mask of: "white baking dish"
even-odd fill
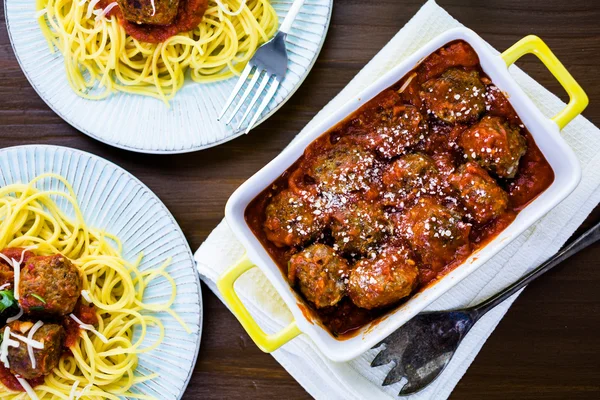
[[[327,357],[334,361],[347,361],[361,354],[385,338],[444,293],[478,268],[564,199],[578,184],[581,172],[577,159],[560,135],[560,130],[586,107],[588,97],[542,41],[533,35],[524,38],[501,55],[496,53],[473,31],[460,27],[443,33],[374,83],[287,148],[276,158],[244,183],[230,198],[226,207],[226,217],[228,224],[247,250],[246,256],[222,276],[218,283],[219,289],[236,316],[260,348],[269,353],[301,333],[307,334]],[[512,105],[533,137],[554,171],[555,179],[551,186],[523,210],[512,224],[487,245],[469,257],[466,261],[436,283],[425,289],[397,308],[381,321],[368,325],[352,338],[341,340],[335,338],[317,323],[306,318],[299,304],[303,301],[290,286],[283,274],[245,222],[244,213],[249,203],[298,159],[311,142],[379,93],[399,80],[423,59],[446,44],[455,40],[464,40],[472,46],[479,56],[482,69],[501,90],[506,93]],[[281,332],[271,335],[265,334],[257,325],[234,292],[233,284],[240,275],[254,266],[258,266],[274,286],[292,312],[295,321]],[[571,97],[571,101],[564,111],[551,119],[543,115],[510,76],[507,68],[527,52],[538,56],[563,85]]]

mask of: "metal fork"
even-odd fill
[[[384,380],[383,387],[406,379],[405,383],[398,394],[402,396],[413,394],[425,388],[439,376],[451,360],[459,345],[471,328],[482,316],[531,282],[568,258],[592,244],[600,239],[600,223],[598,223],[545,262],[497,294],[477,305],[463,310],[427,312],[419,314],[412,319],[375,347],[385,344],[385,348],[372,360],[371,367],[378,367],[392,362],[395,364]]]
[[[249,132],[275,94],[287,71],[288,57],[286,46],[286,38],[294,20],[305,0],[295,0],[274,38],[260,46],[247,64],[226,103],[218,119],[220,121],[242,89],[250,74],[254,72],[252,77],[235,108],[227,120],[226,125],[230,123],[241,108],[257,83],[261,79],[257,89],[237,126],[236,130],[240,129],[269,83],[272,77],[271,86],[253,115],[244,133]]]

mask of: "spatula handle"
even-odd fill
[[[476,319],[478,319],[490,310],[514,294],[534,280],[565,260],[585,248],[594,243],[600,239],[600,223],[599,222],[571,243],[535,269],[525,275],[519,280],[506,288],[504,290],[493,296],[471,309]]]

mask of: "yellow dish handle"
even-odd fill
[[[243,274],[255,266],[245,254],[242,259],[223,273],[217,282],[217,286],[225,301],[241,324],[259,348],[264,352],[269,353],[274,351],[300,334],[301,332],[295,320],[282,330],[277,333],[269,335],[262,330],[250,314],[235,292],[234,285],[235,281]]]
[[[530,53],[535,55],[542,61],[552,74],[561,84],[569,95],[570,99],[569,103],[566,108],[556,115],[552,119],[558,126],[561,131],[567,124],[584,110],[588,104],[588,97],[581,87],[543,41],[538,37],[533,35],[529,35],[520,40],[508,49],[501,55],[507,66],[511,65],[524,55]]]

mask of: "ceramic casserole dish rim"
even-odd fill
[[[328,359],[339,362],[355,358],[378,343],[483,264],[568,196],[577,185],[581,177],[581,171],[575,155],[560,134],[560,130],[587,106],[587,96],[540,39],[529,35],[500,55],[474,32],[466,28],[455,28],[439,35],[366,88],[359,94],[293,142],[273,160],[240,186],[230,198],[226,206],[225,214],[228,224],[248,252],[245,257],[221,276],[217,285],[229,306],[253,339],[263,351],[271,352],[301,333],[307,334]],[[310,143],[382,91],[400,80],[423,59],[448,43],[456,40],[463,40],[473,47],[479,58],[481,67],[499,89],[506,93],[510,102],[555,172],[555,179],[552,185],[521,211],[513,223],[485,246],[475,252],[464,262],[434,284],[427,287],[379,320],[364,327],[353,337],[341,340],[334,338],[327,330],[304,314],[302,308],[303,301],[288,283],[284,275],[246,223],[244,216],[247,205],[299,158]],[[234,281],[246,271],[257,265],[273,285],[291,311],[294,321],[279,333],[268,335],[262,331],[240,301],[233,288]],[[563,111],[551,119],[543,115],[510,75],[508,67],[526,53],[533,53],[541,59],[569,93],[571,101]]]

